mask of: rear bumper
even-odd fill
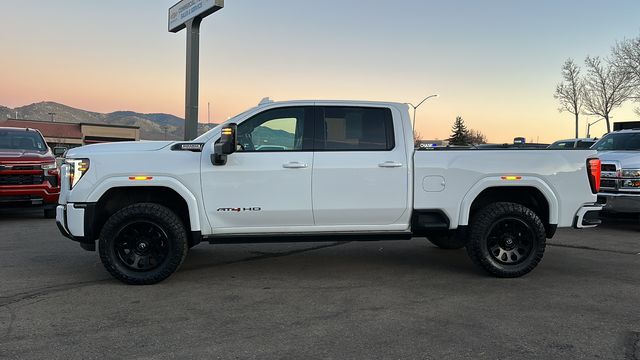
[[[52,205],[58,203],[60,188],[59,186],[52,186],[48,181],[42,184],[32,185],[0,186],[0,206],[7,204],[40,205],[47,204]]]
[[[58,205],[56,209],[56,223],[59,230],[64,236],[74,241],[78,241],[85,250],[95,250],[95,240],[93,223],[95,210],[95,204],[91,203],[84,203],[82,204],[70,204]]]
[[[605,212],[620,213],[640,213],[640,194],[616,193],[606,193],[602,192],[598,194],[598,203],[602,205]]]
[[[599,204],[586,204],[581,207],[576,214],[574,221],[573,227],[578,229],[583,228],[592,228],[598,226],[601,222],[599,215],[600,211],[602,210],[602,206]]]

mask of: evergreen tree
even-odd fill
[[[469,132],[465,125],[462,117],[457,116],[452,129],[452,134],[449,140],[449,145],[455,145],[464,146],[469,144],[470,137]]]

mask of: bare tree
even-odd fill
[[[468,133],[469,143],[476,145],[481,144],[485,144],[487,143],[487,139],[486,135],[481,132],[481,131],[473,129],[469,130]]]
[[[419,147],[420,143],[421,139],[422,141],[421,134],[421,133],[414,129],[413,133],[414,137],[414,147]]]
[[[620,106],[632,97],[633,91],[633,79],[628,72],[622,71],[611,62],[603,61],[598,57],[588,57],[585,59],[586,71],[584,78],[584,88],[583,92],[584,114],[602,117],[606,122],[607,128],[607,132],[611,132],[610,115],[613,109]]]
[[[562,69],[562,75],[563,81],[556,86],[554,97],[560,102],[559,112],[567,111],[575,116],[575,137],[578,138],[579,122],[579,114],[581,113],[583,104],[582,97],[584,86],[580,76],[580,70],[571,57],[564,62]]]
[[[621,71],[626,72],[633,78],[633,86],[635,89],[635,96],[636,101],[640,101],[640,36],[617,43],[612,49],[613,57],[612,63]],[[640,117],[640,106],[634,110]]]

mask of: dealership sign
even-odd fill
[[[168,28],[170,32],[177,32],[186,27],[187,22],[197,17],[201,19],[224,7],[224,0],[182,0],[170,8],[169,11]]]

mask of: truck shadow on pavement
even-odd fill
[[[0,221],[7,220],[16,220],[29,219],[40,220],[44,219],[43,214],[43,209],[39,207],[29,207],[25,208],[21,207],[0,207]],[[55,219],[51,219],[49,220],[55,223]]]

